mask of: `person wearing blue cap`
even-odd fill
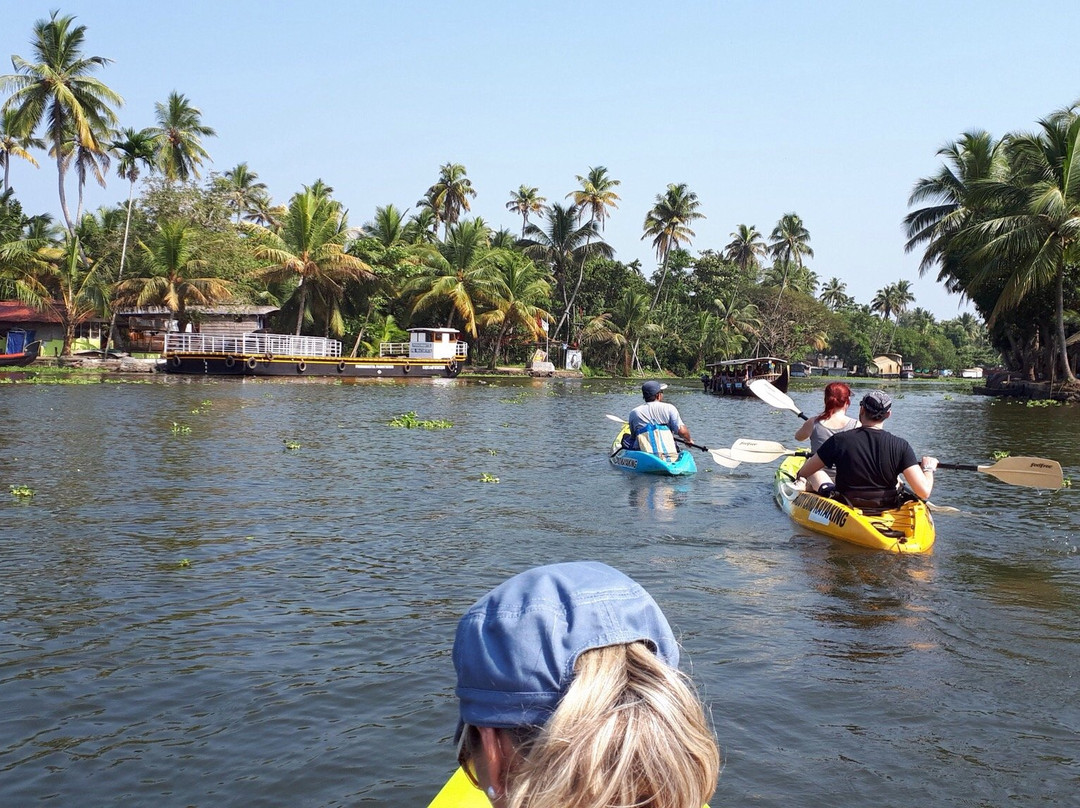
[[[930,456],[917,457],[909,441],[884,430],[884,422],[891,414],[892,399],[884,391],[876,390],[865,394],[860,403],[859,428],[834,434],[806,461],[797,473],[797,479],[808,478],[824,468],[834,466],[836,470],[835,490],[853,507],[883,509],[892,508],[900,505],[901,493],[898,479],[901,475],[914,494],[922,500],[929,498],[933,485],[933,474],[939,460]],[[823,484],[817,491],[822,494],[832,493]]]
[[[655,381],[647,381],[641,386],[644,403],[632,410],[628,416],[629,434],[624,438],[623,447],[627,449],[642,449],[648,451],[645,447],[639,446],[637,437],[652,428],[663,427],[687,443],[692,443],[690,431],[681,418],[679,411],[674,405],[663,401],[663,392],[669,385]]]
[[[452,654],[457,677],[460,718],[456,734],[459,762],[472,783],[484,792],[495,808],[596,808],[615,805],[648,805],[654,808],[701,808],[714,793],[719,770],[719,751],[702,706],[687,677],[678,670],[679,648],[668,622],[651,596],[631,578],[603,563],[587,561],[540,566],[514,576],[477,601],[459,621]]]

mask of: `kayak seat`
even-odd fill
[[[658,456],[667,461],[673,461],[678,457],[679,451],[675,443],[674,437],[669,428],[662,425],[650,425],[646,426],[645,430],[637,435],[638,446],[639,450]]]

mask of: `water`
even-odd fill
[[[339,384],[168,378],[151,384],[4,385],[0,393],[0,664],[0,806],[52,805],[273,806],[425,805],[455,765],[451,737],[456,718],[450,649],[456,617],[491,586],[531,564],[585,558],[604,560],[638,579],[658,599],[682,640],[685,664],[710,708],[726,764],[712,805],[944,806],[1073,805],[1080,787],[1080,709],[1076,704],[1080,601],[1077,493],[1018,489],[976,472],[940,471],[932,499],[963,511],[938,517],[938,542],[930,556],[896,557],[862,550],[799,531],[769,500],[772,464],[721,469],[699,454],[699,474],[680,480],[640,478],[609,468],[606,453],[616,429],[603,415],[623,415],[640,400],[636,385],[615,381],[527,380]],[[1078,439],[1075,408],[1038,408],[966,395],[963,388],[918,382],[897,384],[892,429],[946,462],[986,462],[996,450],[1057,458],[1075,476]],[[689,383],[668,390],[700,442],[719,447],[745,436],[794,443],[797,418],[756,401],[707,397]],[[454,423],[450,430],[394,429],[387,422],[408,411]],[[821,391],[809,387],[791,394],[807,412],[817,412]],[[6,495],[8,485],[28,485],[37,492],[29,502]]]

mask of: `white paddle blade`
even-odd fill
[[[756,463],[767,463],[787,455],[794,455],[795,451],[787,448],[778,442],[748,439],[738,439],[732,446],[730,450],[731,457],[741,462]]]
[[[766,379],[753,379],[748,384],[749,388],[756,396],[775,408],[791,411],[805,420],[806,417],[790,397],[778,389]]]
[[[624,424],[628,423],[626,420],[618,416],[610,414],[605,414],[605,418],[612,421],[617,423]]]
[[[729,450],[721,449],[709,449],[709,453],[717,464],[723,467],[731,469],[738,467],[740,465],[740,461],[733,458]]]

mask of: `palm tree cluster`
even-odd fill
[[[549,202],[538,188],[524,183],[510,193],[504,208],[521,219],[520,227],[495,229],[469,211],[477,193],[463,164],[447,161],[411,211],[381,205],[361,227],[350,226],[345,208],[321,178],[276,205],[266,184],[247,163],[201,178],[210,157],[205,141],[216,134],[185,94],[175,91],[154,108],[154,125],[138,130],[117,125],[122,99],[95,76],[110,60],[84,54],[86,28],[56,11],[35,25],[31,58],[13,57],[15,73],[0,77],[0,89],[10,93],[0,108],[0,294],[57,311],[69,332],[90,318],[113,318],[120,307],[162,307],[182,326],[198,318],[198,308],[226,302],[262,303],[278,308],[276,330],[343,338],[357,351],[377,352],[379,338],[399,338],[404,327],[442,325],[464,330],[474,347],[474,362],[522,361],[538,347],[580,346],[590,369],[628,374],[662,368],[685,373],[700,371],[707,361],[757,353],[796,356],[827,347],[852,365],[895,343],[940,366],[956,361],[968,328],[924,321],[900,322],[912,300],[908,281],[885,288],[870,306],[858,306],[835,277],[817,294],[819,277],[805,262],[814,257],[808,227],[795,212],[783,214],[767,238],[753,225],[739,224],[724,249],[688,253],[703,213],[701,201],[687,183],[670,183],[643,217],[642,236],[655,250],[657,269],[647,277],[638,262],[621,263],[604,237],[606,221],[619,208],[621,183],[603,164],[587,168],[561,202]],[[24,216],[11,184],[11,164],[18,159],[36,167],[35,150],[46,149],[56,164],[62,227],[47,216]],[[127,184],[125,205],[83,212],[83,188],[89,179],[105,184],[110,168]],[[921,224],[940,228],[930,241],[952,268],[959,255],[944,237],[964,223],[986,223],[966,209]],[[79,205],[70,212],[66,187],[75,177]]]
[[[917,181],[909,204],[931,203],[907,215],[908,250],[923,249],[922,273],[937,267],[939,281],[952,291],[965,295],[986,319],[992,341],[1012,369],[1024,369],[1031,378],[1063,379],[1075,383],[1080,317],[1076,314],[1080,299],[1080,119],[1076,104],[1040,120],[1035,132],[1009,134],[999,140],[984,131],[969,131],[939,151],[945,162],[937,174]]]

